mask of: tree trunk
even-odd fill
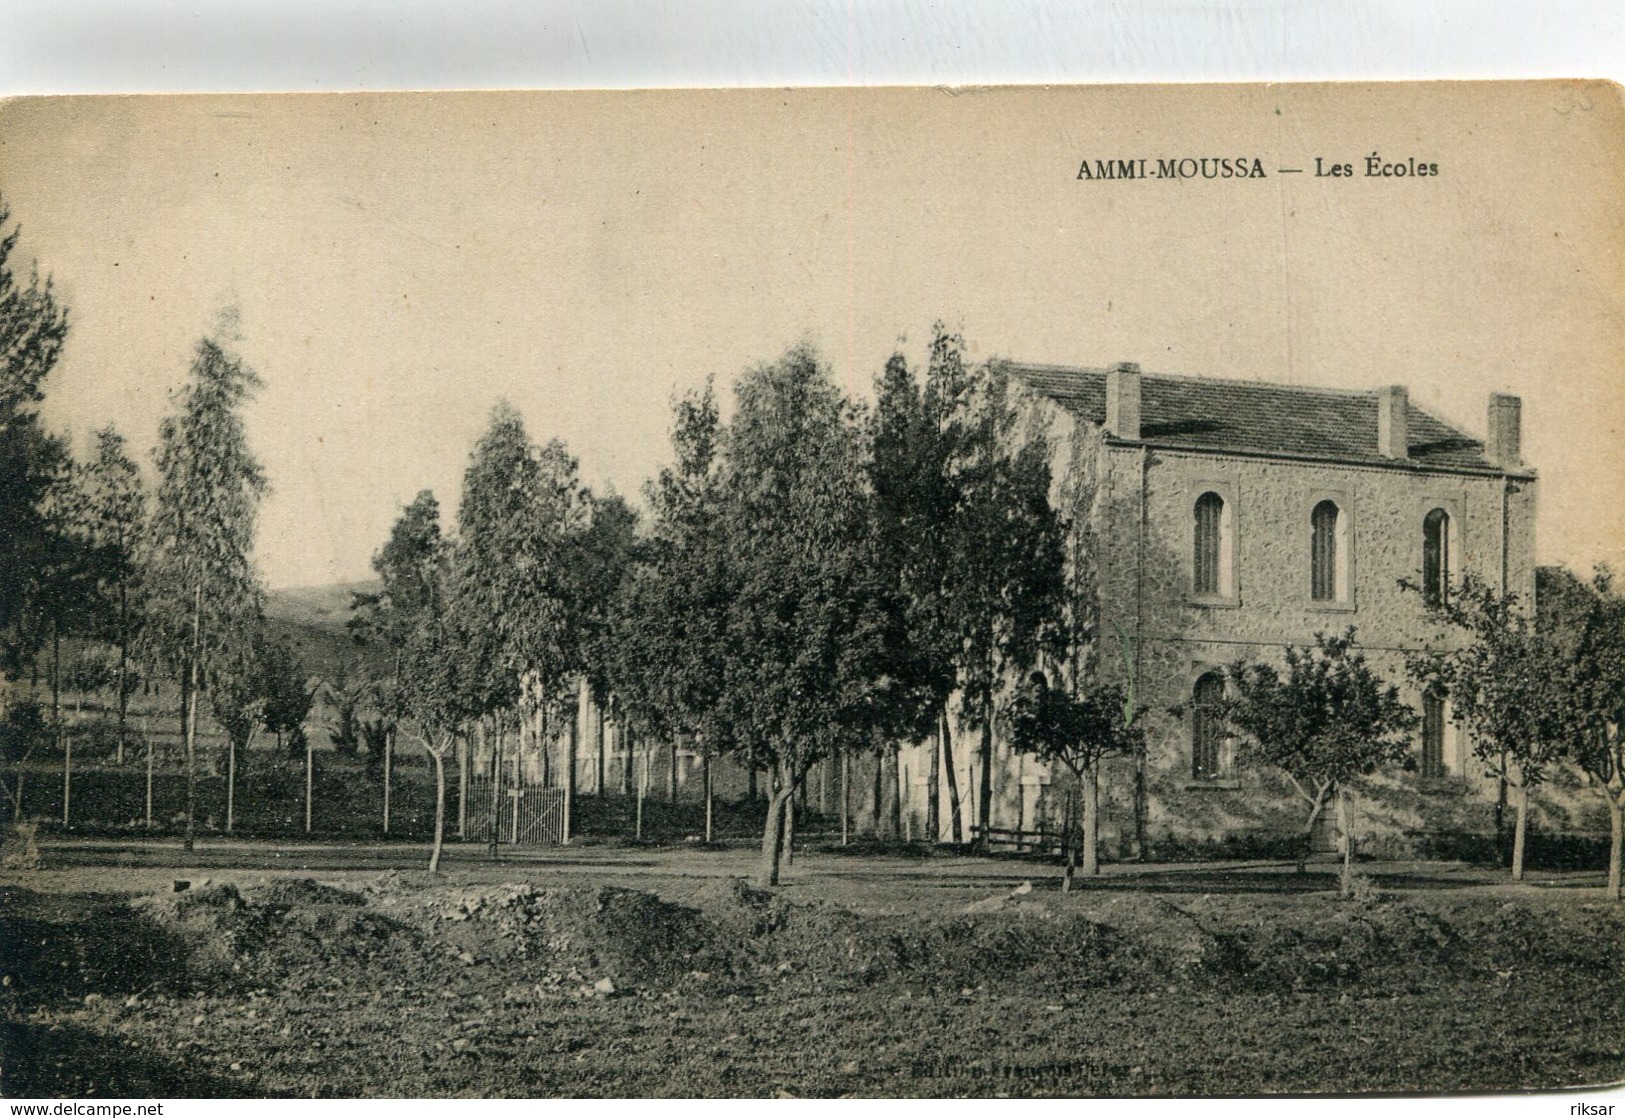
[[[467,840],[467,796],[470,744],[465,733],[458,735],[455,744],[458,769],[458,836],[460,840]]]
[[[568,844],[571,837],[571,829],[576,791],[576,776],[579,727],[579,716],[571,718],[566,737],[566,757],[564,762],[565,776],[565,794],[563,814],[563,843]]]
[[[145,796],[145,826],[150,831],[153,824],[153,794],[154,760],[153,744],[151,739],[150,731],[143,717],[143,736],[145,741],[146,751]],[[20,813],[21,807],[19,786],[19,801],[18,808]]]
[[[784,837],[783,845],[784,861],[786,865],[794,865],[794,843],[796,808],[795,796],[793,792],[786,802],[783,815]]]
[[[1618,902],[1622,899],[1622,856],[1625,845],[1625,788],[1617,795],[1611,794],[1609,798],[1610,830],[1610,849],[1608,873],[1605,889],[1605,898]]]
[[[439,749],[431,747],[430,752],[435,767],[436,787],[436,797],[432,848],[429,867],[430,874],[438,874],[443,846],[446,788],[445,768],[442,745]]]
[[[1519,882],[1523,881],[1527,831],[1528,788],[1521,780],[1516,786],[1516,799],[1511,868],[1512,881]]]
[[[607,764],[605,727],[602,712],[594,703],[591,708],[596,745],[596,780],[595,795],[599,798],[603,798],[607,795],[606,788]]]
[[[1136,752],[1133,797],[1135,840],[1135,858],[1142,863],[1150,859],[1146,829],[1148,806],[1145,750],[1142,748]]]
[[[1306,872],[1308,859],[1313,854],[1313,839],[1315,825],[1324,807],[1325,801],[1325,792],[1321,791],[1312,803],[1306,826],[1297,864],[1297,871],[1300,875]]]
[[[892,753],[892,784],[894,793],[890,803],[891,810],[890,829],[894,840],[903,838],[903,808],[904,784],[902,772],[901,745],[895,744]]]
[[[490,752],[490,774],[491,788],[490,805],[491,813],[488,853],[493,859],[497,856],[500,838],[501,816],[500,808],[501,798],[501,771],[500,758],[502,739],[501,725],[498,716],[492,715],[491,720],[491,730],[487,731],[485,718],[481,720],[481,733],[482,743],[488,743]]]
[[[826,821],[830,811],[831,779],[831,770],[829,759],[826,758],[819,763],[819,813]]]
[[[702,762],[704,797],[704,840],[707,845],[711,844],[714,840],[713,786],[712,777],[712,758],[707,754],[702,756]]]
[[[632,748],[632,737],[630,727],[622,720],[616,722],[616,741],[623,759],[621,773],[620,792],[623,797],[632,794],[632,775],[634,763]]]
[[[1497,779],[1497,795],[1493,814],[1496,843],[1496,855],[1499,862],[1504,866],[1509,864],[1505,817],[1508,804],[1508,781],[1505,774],[1506,756],[1502,753],[1502,770]]]
[[[64,740],[63,806],[62,822],[65,829],[70,826],[70,817],[72,766],[72,736],[68,735]]]
[[[227,793],[225,832],[231,834],[234,828],[234,794],[236,763],[236,743],[235,738],[228,735]]]
[[[758,768],[753,762],[747,764],[747,802],[754,803],[758,798]]]
[[[643,806],[649,780],[649,753],[645,751],[637,788],[635,827],[635,839],[641,841],[643,837]]]
[[[1091,767],[1083,773],[1081,815],[1083,824],[1081,873],[1086,876],[1097,876],[1100,871],[1098,856],[1099,814],[1099,782],[1097,768]]]
[[[536,720],[535,732],[542,766],[541,781],[543,787],[555,787],[555,781],[553,770],[553,751],[556,743],[549,738],[549,725],[545,707],[538,709],[535,716]]]
[[[314,755],[313,740],[306,734],[305,741],[305,833],[310,835],[313,825],[313,793]]]
[[[187,676],[185,747],[187,771],[187,801],[184,848],[188,853],[194,849],[196,792],[195,781],[195,746],[197,693],[199,681],[199,661],[201,657],[201,606],[202,584],[200,579],[195,590],[193,621],[193,645]]]
[[[978,798],[978,820],[980,827],[978,846],[984,853],[989,847],[992,807],[993,712],[992,693],[990,689],[983,694],[981,716],[982,721],[979,754],[981,767]]]
[[[964,843],[961,798],[958,788],[953,752],[952,735],[945,706],[943,717],[943,734],[942,738],[943,764],[946,775],[950,814],[950,840],[956,847]]]
[[[51,677],[51,720],[54,733],[60,744],[61,732],[60,703],[61,683],[60,677],[61,645],[59,624],[53,619],[52,626],[52,645],[53,649]]]
[[[877,840],[883,838],[884,782],[884,765],[882,747],[876,747],[874,754],[874,771],[872,785],[871,812],[871,832]]]
[[[396,732],[395,726],[390,726],[386,732],[384,742],[383,773],[383,804],[382,827],[383,833],[387,836],[390,830],[391,802],[392,761]]]
[[[928,778],[926,804],[928,842],[934,846],[941,838],[940,783],[941,759],[948,733],[947,714],[945,705],[938,710],[937,740],[933,744],[928,769]]]
[[[781,785],[772,789],[769,799],[756,881],[758,888],[773,888],[779,885],[784,833],[784,816],[792,791],[789,787]]]
[[[841,755],[840,774],[840,807],[841,841],[842,847],[850,844],[850,763],[848,753],[843,751]]]
[[[1068,791],[1064,812],[1063,829],[1063,860],[1064,868],[1062,886],[1063,894],[1072,891],[1078,866],[1078,854],[1080,843],[1079,831],[1081,823],[1081,816],[1078,791],[1074,789]]]
[[[1337,822],[1343,847],[1343,862],[1340,883],[1340,894],[1346,898],[1353,895],[1353,871],[1352,860],[1354,841],[1349,818],[1347,791],[1339,784],[1336,793]]]
[[[116,764],[122,766],[125,761],[125,742],[128,712],[128,617],[127,588],[121,584],[119,594],[119,661],[116,686],[118,702]]]
[[[673,735],[669,743],[668,750],[669,769],[668,774],[668,803],[675,805],[678,799],[678,747],[675,735]]]

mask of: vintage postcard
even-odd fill
[[[1617,85],[1579,82],[20,98],[0,104],[0,1085],[7,1098],[1142,1096],[1479,1093],[1607,1086],[1625,1079],[1625,905],[1621,905],[1625,562],[1625,107]]]

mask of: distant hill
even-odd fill
[[[378,579],[274,590],[269,592],[266,604],[269,619],[329,630],[342,634],[351,615],[351,604],[355,593],[375,593],[382,587]]]
[[[382,674],[389,658],[382,648],[357,640],[346,627],[354,594],[376,592],[381,586],[376,580],[271,590],[266,601],[266,615],[270,630],[276,636],[290,641],[299,653],[309,674],[334,679],[341,671],[366,670],[374,674]]]

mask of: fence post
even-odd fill
[[[521,718],[515,726],[515,745],[513,763],[513,786],[509,794],[513,800],[512,819],[512,843],[517,846],[520,840],[520,821],[523,792],[522,750],[523,740],[523,722]]]

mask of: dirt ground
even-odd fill
[[[42,867],[0,873],[0,1093],[13,1097],[377,1096],[1196,1095],[1387,1091],[1480,1091],[1594,1085],[1625,1079],[1625,912],[1601,901],[1593,875],[1542,874],[1513,887],[1492,870],[1448,864],[1365,865],[1359,897],[1340,901],[1329,865],[1300,876],[1281,864],[1119,867],[1068,896],[1057,891],[1054,867],[1016,860],[833,851],[801,855],[775,896],[748,888],[749,850],[580,848],[494,862],[459,848],[438,881],[420,873],[416,848],[376,846],[140,846],[71,842],[46,846]]]

